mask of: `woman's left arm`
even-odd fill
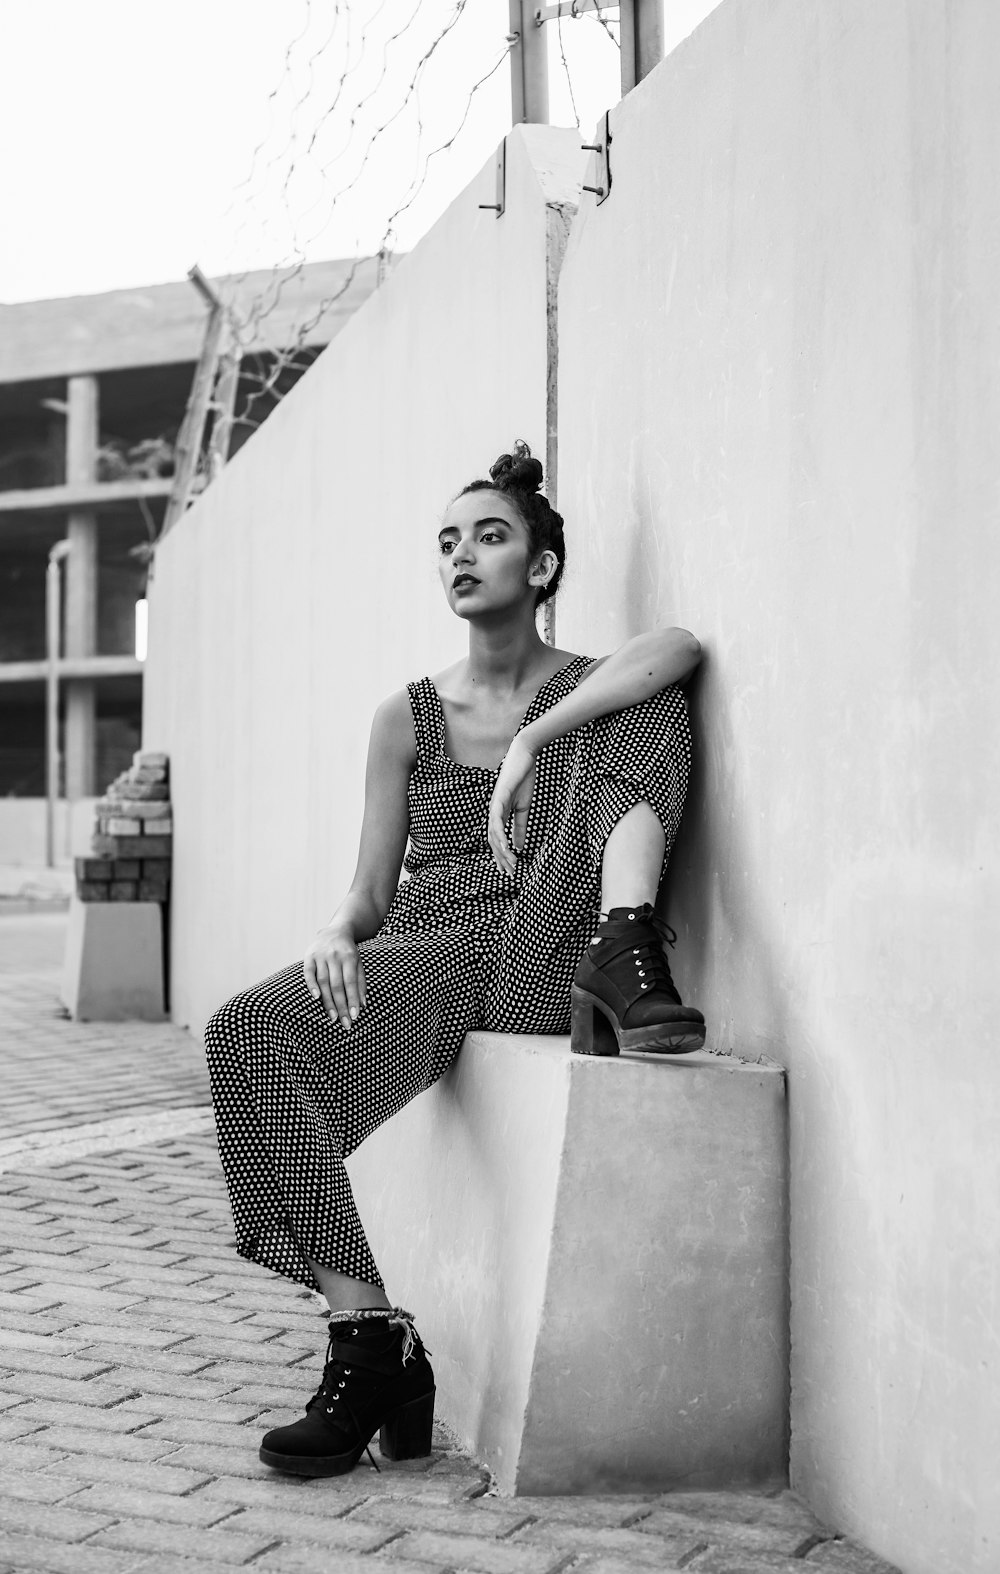
[[[488,836],[499,869],[513,875],[518,865],[504,829],[512,813],[514,848],[521,849],[533,783],[534,759],[549,742],[600,717],[640,703],[669,685],[683,682],[699,663],[702,648],[696,637],[685,629],[671,628],[640,635],[628,641],[611,655],[594,664],[572,691],[516,735],[504,760],[490,804]]]

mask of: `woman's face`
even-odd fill
[[[539,580],[529,585],[529,570],[533,568],[528,530],[515,506],[501,493],[484,490],[462,495],[447,510],[439,534],[439,572],[450,607],[459,617],[471,617],[508,608],[530,597],[533,605]]]

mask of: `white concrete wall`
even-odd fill
[[[560,293],[560,500],[574,552],[558,623],[561,645],[599,651],[658,621],[683,621],[703,638],[708,656],[693,698],[700,757],[671,896],[681,986],[707,1012],[714,1047],[767,1053],[789,1067],[792,1127],[793,1481],[820,1514],[914,1574],[993,1574],[1000,1565],[1000,1398],[997,1386],[1000,1070],[996,1049],[1000,907],[997,812],[1000,561],[996,462],[1000,412],[1000,141],[996,87],[1000,10],[991,0],[729,0],[613,114],[613,194],[599,209],[587,198],[570,239]]]
[[[172,992],[176,1019],[199,1028],[221,998],[295,958],[347,889],[356,857],[369,723],[384,695],[462,654],[464,628],[449,614],[436,577],[437,521],[452,496],[519,436],[545,455],[547,419],[547,251],[552,205],[575,200],[582,164],[576,133],[531,126],[508,139],[506,211],[501,219],[477,206],[495,200],[492,162],[352,319],[307,375],[160,547],[156,557],[144,695],[144,745],[170,751],[175,825]]]

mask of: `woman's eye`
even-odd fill
[[[454,548],[455,542],[451,540],[444,540],[439,543],[440,551],[443,555],[448,555]]]
[[[497,531],[484,531],[480,539],[484,541],[494,540],[498,540],[502,539]]]

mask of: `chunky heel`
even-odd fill
[[[614,1030],[592,998],[574,984],[571,988],[571,1051],[577,1054],[610,1057],[619,1055],[619,1042]]]
[[[382,1455],[389,1460],[401,1460],[425,1457],[431,1453],[435,1394],[433,1389],[430,1393],[399,1408],[384,1420],[380,1429],[379,1444]]]

